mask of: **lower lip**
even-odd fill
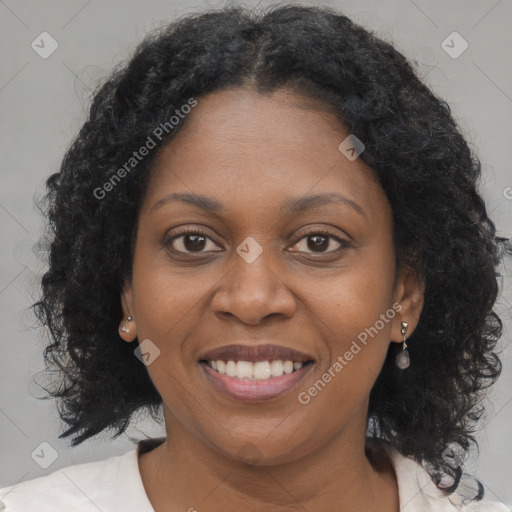
[[[205,363],[199,363],[202,369],[208,379],[215,387],[226,395],[237,400],[255,402],[270,400],[275,399],[291,391],[309,371],[314,364],[308,363],[299,370],[294,371],[289,374],[284,374],[279,377],[274,377],[264,380],[242,380],[217,372]]]

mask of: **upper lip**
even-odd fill
[[[248,345],[246,344],[232,344],[208,350],[200,355],[199,360],[222,360],[226,361],[230,360],[243,361],[288,360],[295,362],[304,362],[314,359],[304,352],[279,345],[273,344]]]

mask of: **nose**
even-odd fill
[[[291,290],[287,287],[283,277],[276,268],[276,264],[272,265],[271,258],[267,256],[269,248],[254,261],[250,263],[234,252],[232,265],[221,282],[212,299],[212,309],[216,315],[225,319],[229,317],[236,317],[240,322],[250,325],[257,325],[268,317],[276,317],[293,318],[296,308],[296,300]]]

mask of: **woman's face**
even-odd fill
[[[401,342],[400,320],[409,322],[409,333],[415,328],[421,306],[420,288],[413,275],[396,271],[392,234],[392,214],[385,194],[368,165],[337,148],[349,134],[334,115],[325,112],[319,104],[284,89],[263,96],[249,88],[234,88],[203,96],[189,114],[183,128],[158,156],[140,212],[131,282],[124,287],[123,304],[125,316],[132,315],[137,337],[148,357],[147,371],[163,400],[168,433],[183,432],[210,450],[264,464],[291,461],[344,437],[364,439],[369,394],[383,363],[390,341]],[[297,363],[292,373],[288,361]],[[311,197],[326,194],[321,200]]]

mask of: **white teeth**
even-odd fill
[[[270,363],[267,361],[261,361],[253,363],[253,377],[256,379],[267,379],[271,377],[271,372]],[[240,377],[239,375],[236,376]]]
[[[239,378],[249,378],[253,377],[253,365],[251,362],[243,361],[239,361],[236,365],[236,376]]]
[[[279,360],[250,362],[252,361],[237,361],[229,360],[226,362],[221,359],[216,361],[207,361],[210,367],[220,373],[240,379],[255,380],[265,380],[274,377],[279,377],[284,374],[288,374],[301,369],[305,364],[301,362],[294,362],[289,360],[285,361]]]
[[[226,374],[231,377],[235,377],[236,375],[236,364],[234,361],[230,360],[229,360],[226,365]]]
[[[283,362],[280,360],[274,360],[270,363],[270,367],[271,371],[273,377],[277,377],[282,375],[283,373]]]

